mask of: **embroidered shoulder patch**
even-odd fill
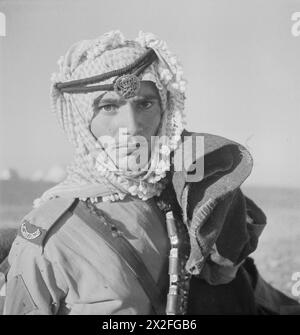
[[[18,235],[24,239],[43,247],[46,240],[46,237],[52,226],[73,206],[75,207],[77,205],[78,199],[73,199],[55,198],[46,202],[39,207],[34,209],[24,217],[19,228]]]
[[[25,220],[24,220],[21,225],[21,232],[24,238],[29,239],[29,240],[37,238],[41,233],[40,229],[30,223],[29,221]],[[34,231],[30,232],[27,230],[27,227],[30,227],[35,229]]]
[[[48,232],[46,230],[36,226],[29,221],[30,220],[24,219],[21,224],[18,235],[19,235],[24,238],[24,239],[29,240],[32,242],[40,245],[42,243],[44,235]]]

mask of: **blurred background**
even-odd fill
[[[259,248],[254,254],[258,266],[265,278],[275,286],[291,296],[292,274],[300,271],[300,115],[299,111],[300,101],[300,37],[292,33],[292,14],[300,11],[300,0],[197,0],[182,1],[134,0],[129,1],[79,0],[0,0],[0,10],[6,17],[6,36],[0,36],[0,231],[18,225],[21,219],[31,208],[33,200],[49,187],[63,179],[65,166],[72,160],[72,149],[51,112],[49,101],[50,74],[57,70],[57,60],[74,43],[82,39],[95,38],[107,31],[119,29],[129,38],[135,38],[139,30],[152,32],[167,42],[170,48],[180,59],[188,81],[186,113],[188,130],[216,134],[232,139],[247,147],[255,159],[252,173],[241,189],[264,210],[268,218],[268,224],[261,238]]]

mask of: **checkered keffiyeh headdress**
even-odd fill
[[[165,42],[158,39],[152,34],[140,32],[138,37],[134,40],[126,40],[120,31],[112,31],[96,39],[78,42],[69,49],[65,56],[61,57],[58,62],[59,71],[52,76],[51,94],[52,108],[62,128],[66,133],[69,140],[75,148],[75,160],[67,169],[67,176],[65,180],[46,192],[35,203],[37,207],[40,202],[57,196],[96,200],[99,196],[104,200],[113,200],[123,199],[127,193],[135,195],[144,200],[160,194],[164,187],[164,178],[170,167],[170,152],[177,148],[183,128],[183,115],[185,95],[185,83],[182,70],[177,59],[169,50]],[[93,103],[99,92],[91,90],[75,94],[59,89],[59,83],[64,83],[80,81],[129,66],[138,60],[150,50],[154,51],[156,59],[139,74],[140,80],[149,80],[154,82],[160,95],[163,113],[157,136],[165,136],[163,146],[160,140],[155,142],[147,172],[133,172],[119,171],[107,154],[99,141],[93,135],[90,130],[90,125],[94,114]],[[116,78],[111,77],[100,83],[112,88]]]

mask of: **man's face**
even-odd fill
[[[129,99],[125,99],[121,97],[115,92],[107,92],[95,99],[94,104],[94,115],[90,128],[94,136],[102,142],[101,137],[113,139],[111,143],[106,146],[106,150],[109,155],[117,166],[122,169],[136,170],[137,155],[140,155],[142,151],[147,152],[147,160],[150,158],[151,136],[156,135],[161,121],[162,112],[159,93],[154,83],[150,81],[141,81],[140,88],[136,96]],[[124,136],[120,137],[119,131],[122,127]],[[138,160],[143,160],[141,156]]]

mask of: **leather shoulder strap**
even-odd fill
[[[103,224],[99,224],[99,217],[88,209],[85,204],[80,201],[72,213],[78,215],[85,223],[89,222],[89,226],[94,229],[95,229],[98,234],[100,233],[103,239],[110,248],[123,260],[140,283],[150,301],[155,314],[162,315],[166,313],[163,307],[163,295],[159,290],[153,278],[146,267],[144,263],[133,247],[122,234],[114,234],[108,225]]]

